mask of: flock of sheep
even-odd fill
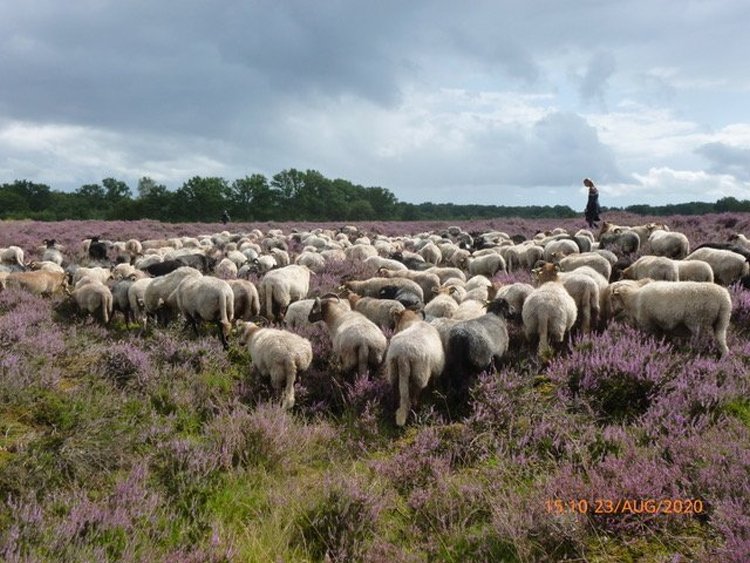
[[[323,321],[330,335],[333,351],[344,373],[380,370],[399,394],[396,423],[403,426],[421,391],[434,379],[439,379],[454,399],[463,400],[474,375],[496,366],[509,349],[508,323],[521,323],[527,341],[537,343],[537,355],[546,359],[571,330],[602,330],[611,319],[620,316],[646,331],[674,332],[684,328],[694,335],[710,330],[722,355],[728,352],[726,336],[733,304],[726,286],[737,282],[748,283],[749,240],[738,234],[730,242],[702,245],[691,253],[687,237],[662,225],[616,226],[605,222],[599,234],[582,229],[572,235],[562,229],[538,234],[529,240],[498,231],[469,234],[457,227],[407,236],[366,235],[353,226],[286,233],[278,229],[153,240],[102,241],[95,237],[84,241],[80,249],[66,250],[51,239],[32,251],[42,259],[25,263],[24,250],[17,246],[0,249],[0,289],[15,287],[41,295],[68,293],[79,309],[109,323],[115,311],[123,314],[126,323],[164,324],[179,314],[198,332],[198,323],[214,322],[225,350],[234,326],[256,369],[271,380],[284,408],[294,407],[294,380],[312,364],[313,356],[311,342],[294,331],[305,325]],[[360,279],[342,279],[333,293],[311,296],[310,279],[334,262],[353,262]],[[501,284],[493,279],[499,272],[531,272],[531,283]]]

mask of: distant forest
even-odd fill
[[[575,218],[583,213],[566,206],[515,206],[436,203],[413,204],[399,201],[390,190],[379,187],[364,187],[342,179],[328,179],[315,170],[300,171],[290,168],[274,175],[270,180],[261,174],[254,174],[231,182],[219,177],[193,177],[176,190],[171,190],[148,177],[140,178],[134,192],[125,182],[112,178],[104,178],[100,184],[85,184],[73,192],[57,191],[46,185],[23,180],[0,185],[0,219],[32,219],[46,221],[71,220],[128,220],[151,219],[167,222],[218,222],[226,209],[232,221],[367,221],[469,220],[516,217],[529,219],[548,218]],[[604,210],[621,210],[643,215],[697,215],[720,212],[750,212],[750,201],[727,197],[713,203],[693,202],[661,206],[639,205]]]

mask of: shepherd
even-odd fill
[[[585,178],[583,181],[584,186],[588,187],[588,198],[585,210],[585,218],[588,224],[589,228],[593,228],[597,227],[597,223],[600,219],[601,208],[599,204],[599,194],[598,190],[591,179]]]

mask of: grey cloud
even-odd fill
[[[715,142],[702,145],[694,151],[703,156],[709,160],[711,164],[709,169],[712,173],[733,175],[738,179],[744,181],[750,181],[750,149],[735,147],[719,142]]]

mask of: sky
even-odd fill
[[[271,177],[284,169],[316,170],[325,176],[388,189],[401,201],[586,207],[585,176],[595,180],[604,206],[712,201],[727,196],[750,200],[750,69],[748,65],[750,4],[747,0],[496,0],[492,1],[228,0],[0,0],[0,183],[26,179],[66,191],[113,176],[134,188],[145,175],[175,190],[193,176],[220,176],[230,181],[256,173]]]

